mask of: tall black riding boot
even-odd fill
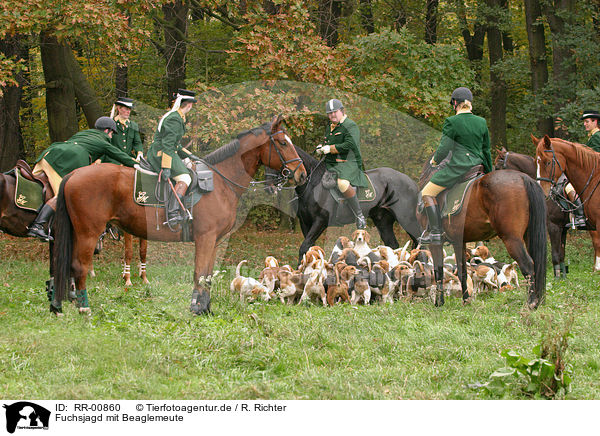
[[[175,192],[169,199],[166,212],[167,222],[170,226],[175,226],[180,223],[184,220],[183,211],[179,203],[183,201],[183,197],[187,189],[187,185],[182,182],[178,182],[175,186]]]
[[[428,220],[428,228],[419,239],[419,243],[422,245],[430,245],[432,244],[437,245],[442,243],[442,239],[441,216],[435,199],[429,196],[424,196],[423,199],[425,206],[424,210]]]
[[[357,229],[366,229],[366,220],[362,212],[356,192],[353,188],[348,188],[354,190],[354,195],[344,198],[356,218],[356,223]],[[346,194],[347,191],[343,193]]]
[[[44,228],[44,225],[48,223],[56,211],[47,203],[43,205],[43,206],[35,219],[31,225],[29,226],[27,235],[29,236],[36,237],[46,242],[53,240],[53,237],[48,234]]]
[[[587,222],[584,211],[584,207],[579,197],[572,200],[576,208],[572,212],[573,216],[573,220],[567,224],[567,227],[574,228],[583,229],[587,229]]]

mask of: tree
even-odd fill
[[[22,91],[24,79],[23,72],[20,68],[14,75],[9,75],[11,78],[10,83],[2,83],[3,90],[0,94],[0,171],[5,171],[13,167],[16,162],[16,160],[23,157],[23,140],[21,132],[19,112],[21,105]],[[0,41],[0,59],[13,59],[19,66],[27,57],[27,48],[23,42],[23,37],[19,35],[7,37]]]

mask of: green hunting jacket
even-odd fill
[[[449,187],[457,182],[472,168],[483,163],[485,174],[493,170],[490,148],[490,139],[486,120],[469,112],[457,114],[446,119],[443,125],[440,144],[434,155],[434,161],[438,164],[452,151],[452,155],[447,165],[434,174],[430,181],[440,186]]]
[[[184,120],[178,111],[171,113],[164,119],[160,129],[156,131],[153,142],[147,154],[147,159],[155,170],[159,171],[163,168],[171,168],[171,178],[181,174],[187,174],[188,171],[181,159],[187,156],[182,150],[181,140],[185,133],[185,125]]]
[[[117,162],[126,166],[133,167],[136,163],[135,159],[121,151],[110,142],[110,138],[105,132],[95,129],[91,129],[79,132],[66,141],[54,143],[38,156],[35,162],[39,162],[42,158],[46,160],[51,167],[62,177],[76,169],[90,164],[106,155]]]
[[[136,158],[138,153],[143,151],[143,147],[139,131],[139,126],[135,121],[128,120],[125,125],[115,119],[117,127],[117,132],[113,134],[110,142],[125,153],[135,158]],[[101,161],[112,163],[120,163],[107,156]]]
[[[595,152],[600,152],[600,129],[590,136],[586,144],[588,147],[592,148]]]
[[[335,154],[330,153],[325,155],[325,162],[328,170],[337,173],[339,179],[348,180],[352,186],[368,187],[368,182],[364,173],[364,167],[360,150],[360,133],[359,128],[355,122],[347,117],[344,120],[332,129],[328,128],[325,135],[324,145],[333,145],[339,153]]]

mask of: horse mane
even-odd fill
[[[551,141],[566,145],[571,146],[575,149],[575,157],[581,165],[583,169],[590,172],[598,165],[600,158],[600,154],[592,149],[582,144],[568,141],[560,138],[552,138]]]
[[[325,166],[324,162],[317,159],[312,156],[304,150],[297,146],[294,146],[298,155],[302,160],[308,175],[308,182],[304,185],[305,187],[312,184],[320,183],[322,175],[325,171]]]
[[[241,144],[240,141],[247,136],[251,134],[257,137],[264,133],[267,134],[271,131],[271,123],[268,122],[258,127],[240,132],[237,137],[227,144],[215,150],[207,155],[203,158],[206,162],[213,165],[223,161],[230,157],[234,156],[239,150]]]

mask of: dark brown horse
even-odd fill
[[[548,197],[546,201],[547,211],[547,230],[550,238],[553,269],[555,278],[566,277],[565,252],[566,238],[568,230],[566,226],[569,221],[569,213],[563,211],[554,200]],[[535,159],[530,156],[508,151],[503,147],[498,153],[494,163],[496,170],[505,169],[511,169],[523,172],[535,179],[537,170]],[[532,135],[532,139],[535,145],[540,141]]]
[[[478,179],[472,184],[461,211],[450,219],[444,218],[443,225],[446,237],[453,244],[462,289],[463,301],[468,302],[467,278],[465,248],[467,242],[487,240],[495,236],[500,237],[511,257],[516,260],[529,285],[528,306],[535,309],[544,299],[546,276],[546,218],[545,197],[538,184],[525,174],[512,170],[491,172]],[[434,260],[437,286],[436,297],[436,305],[444,305],[443,280],[443,254],[441,245],[431,245],[430,249]],[[431,171],[431,166],[427,162],[424,172]]]
[[[15,171],[20,171],[19,165],[12,170],[5,173],[0,173],[0,231],[18,237],[27,237],[28,227],[37,216],[37,212],[27,209],[21,208],[15,205],[15,198],[16,180]],[[46,283],[48,287],[52,286],[53,266],[52,258],[53,244],[51,241],[49,247],[49,264],[50,280]],[[28,174],[32,173],[25,162],[21,163],[28,168]],[[47,197],[51,197],[54,195],[50,190]],[[46,290],[50,291],[50,287]]]
[[[594,224],[596,229],[600,229],[600,154],[585,145],[570,142],[557,138],[551,138],[545,136],[537,141],[536,147],[537,175],[544,192],[548,194],[552,185],[556,184],[560,176],[564,173],[582,201],[586,217]],[[595,253],[594,271],[600,271],[600,231],[590,231]]]
[[[109,221],[135,236],[150,240],[177,242],[182,240],[181,231],[172,232],[163,224],[166,220],[164,210],[144,207],[136,204],[133,200],[134,169],[110,164],[102,164],[81,168],[66,176],[61,185],[57,206],[55,244],[56,290],[51,306],[52,311],[60,312],[70,276],[74,276],[80,312],[88,312],[86,284],[86,275],[91,263],[95,242]],[[305,168],[283,126],[283,120],[276,117],[273,122],[240,134],[237,139],[207,156],[202,160],[214,170],[214,190],[203,196],[193,208],[193,238],[195,245],[194,287],[190,309],[195,314],[210,313],[210,285],[216,254],[217,244],[234,226],[239,198],[246,191],[260,164],[284,172],[296,183],[304,183],[307,177]]]

